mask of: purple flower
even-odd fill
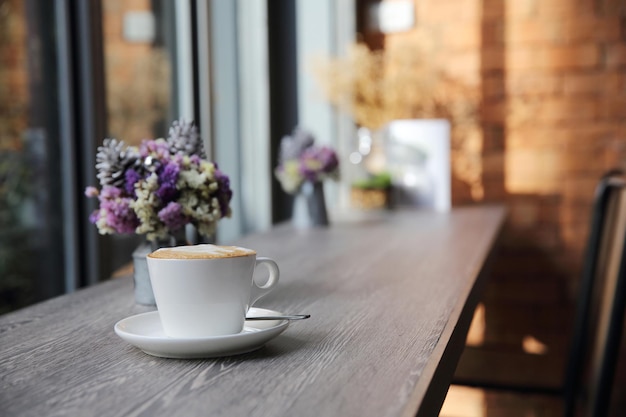
[[[180,229],[185,226],[188,222],[187,217],[183,213],[182,206],[178,203],[172,201],[168,203],[165,207],[158,212],[158,217],[166,226],[170,231],[176,231]]]
[[[300,172],[305,179],[313,182],[321,180],[322,174],[330,174],[337,170],[339,163],[335,152],[331,149],[327,147],[310,147],[305,149],[300,158]]]
[[[139,221],[135,213],[130,206],[131,199],[127,198],[117,198],[114,199],[103,201],[100,206],[101,216],[104,215],[107,225],[113,229],[118,233],[133,233],[139,225]]]
[[[110,207],[110,211],[107,215],[107,224],[119,233],[133,233],[139,225],[139,221],[134,211],[130,207],[130,199],[122,199],[119,201],[113,202]]]
[[[99,209],[92,212],[89,217],[89,221],[93,224],[96,224],[100,216],[100,211]]]
[[[339,162],[335,151],[330,148],[326,147],[322,147],[319,151],[318,158],[322,163],[322,171],[325,173],[330,173],[336,170],[339,166]]]
[[[199,156],[194,154],[190,156],[190,162],[194,165],[199,166],[202,160],[203,159]],[[215,166],[216,168],[217,170],[217,166]]]
[[[99,196],[100,203],[110,200],[114,199],[119,198],[122,196],[122,190],[116,187],[112,186],[104,186],[101,191],[101,192]]]
[[[90,197],[97,197],[99,194],[99,192],[97,188],[92,186],[88,186],[85,190],[85,196]]]
[[[134,211],[130,206],[132,199],[123,196],[123,190],[113,186],[104,186],[98,197],[100,202],[100,208],[92,213],[89,217],[90,222],[96,224],[103,219],[106,226],[118,233],[133,233],[139,225],[139,221]]]
[[[139,148],[139,153],[145,164],[146,158],[155,158],[160,161],[164,162],[170,159],[170,151],[169,146],[167,142],[163,140],[143,140]]]
[[[131,168],[125,172],[125,190],[128,195],[133,196],[135,195],[135,184],[142,178],[140,174],[135,170]]]
[[[180,170],[180,167],[174,163],[168,163],[160,172],[158,176],[160,185],[158,190],[156,191],[156,195],[165,203],[170,202],[178,197],[178,190],[176,186]]]
[[[229,177],[216,168],[215,173],[215,177],[218,184],[217,198],[219,203],[221,216],[224,217],[228,216],[229,212],[229,205],[232,198],[233,193],[230,187],[230,182]]]

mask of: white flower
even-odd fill
[[[296,160],[288,160],[283,163],[282,168],[276,169],[275,173],[277,178],[281,184],[285,192],[292,194],[296,193],[304,180],[304,178],[301,174],[299,168],[299,162]]]
[[[201,188],[208,178],[206,173],[200,172],[193,170],[184,170],[179,173],[179,179],[177,184],[179,188],[183,188],[188,187],[193,189],[197,189]]]

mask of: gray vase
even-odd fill
[[[136,248],[133,253],[134,279],[134,290],[135,300],[138,304],[154,306],[156,304],[150,280],[146,258],[148,254],[152,252],[152,245],[148,242],[144,242]]]
[[[307,181],[302,186],[300,192],[294,197],[292,216],[292,224],[297,228],[304,228],[328,226],[329,222],[326,207],[323,184],[319,182],[312,183]]]

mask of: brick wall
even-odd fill
[[[571,301],[578,283],[594,188],[600,176],[610,168],[626,168],[626,0],[415,0],[416,26],[409,32],[373,38],[382,47],[415,36],[431,36],[443,67],[450,73],[477,86],[482,92],[481,114],[482,144],[480,155],[484,196],[480,201],[505,203],[510,210],[494,275],[485,295],[487,329],[485,345],[498,346],[521,352],[521,343],[525,335],[531,334],[548,346],[549,352],[562,354],[569,335]],[[475,200],[463,191],[463,183],[456,181],[453,188],[453,200],[456,205],[471,203]],[[550,385],[554,378],[542,375],[539,368],[536,380]]]
[[[2,0],[0,4],[0,150],[18,150],[22,147],[21,135],[26,125],[26,116],[28,97],[27,62],[26,51],[26,28],[23,23],[25,19],[25,12],[23,2],[16,0]]]

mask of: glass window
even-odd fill
[[[138,145],[142,139],[164,137],[172,120],[171,97],[171,55],[166,46],[167,13],[163,13],[161,3],[148,0],[130,2],[122,0],[109,0],[102,2],[106,97],[108,123],[107,134],[132,145]]]
[[[62,203],[60,198],[61,176],[59,134],[57,108],[55,28],[54,23],[54,3],[19,0],[0,0],[0,314],[63,292],[64,282],[63,241],[63,226]]]
[[[96,185],[93,147],[109,136],[137,146],[143,139],[165,137],[172,121],[182,116],[196,119],[208,150],[232,179],[240,206],[226,226],[233,225],[230,235],[221,232],[224,239],[269,226],[271,221],[269,147],[269,94],[267,72],[256,70],[267,64],[267,16],[264,2],[245,8],[226,3],[159,0],[111,0],[91,2],[20,0],[0,0],[0,314],[105,278],[131,262],[131,255],[142,236],[98,236],[94,226],[86,222],[90,207],[83,193],[85,185]],[[228,80],[214,90],[213,79]],[[241,73],[241,65],[251,70]]]
[[[77,20],[83,17],[80,13],[70,13],[71,19],[56,27],[63,19],[61,2],[43,2],[32,0],[0,0],[0,314],[62,293],[88,283],[84,268],[74,263],[81,252],[76,246],[86,245],[75,231],[94,225],[86,225],[86,214],[72,205],[85,200],[82,183],[93,181],[89,176],[79,158],[85,158],[80,149],[92,138],[78,136],[74,139],[68,137],[67,125],[61,123],[63,113],[74,107],[68,101],[83,99],[82,94],[71,95],[71,86],[64,84],[68,74],[58,69],[60,65],[87,59],[77,48],[58,50],[64,43],[58,29],[65,34],[78,33]],[[143,138],[164,137],[171,122],[177,117],[172,75],[175,3],[167,0],[137,0],[132,2],[108,0],[100,4],[104,61],[106,114],[90,115],[99,119],[106,117],[106,136],[121,139],[130,145],[138,145]],[[138,236],[109,236],[99,255],[100,271],[112,271],[130,263],[132,251],[139,241]],[[84,116],[76,114],[72,117],[80,123]],[[69,153],[67,146],[77,148]]]

